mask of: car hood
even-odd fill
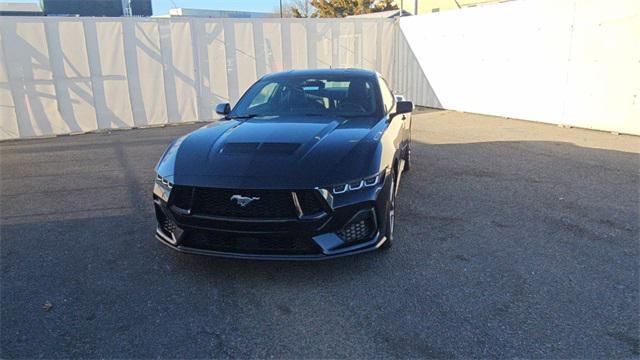
[[[378,120],[369,118],[326,118],[262,117],[242,121],[236,120],[221,121],[210,124],[174,141],[164,155],[157,168],[158,173],[179,185],[236,188],[310,188],[343,182],[376,173],[379,165],[376,161],[377,142],[376,137]]]

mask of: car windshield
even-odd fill
[[[378,98],[374,84],[371,79],[362,77],[316,77],[312,78],[290,77],[284,78],[266,79],[258,82],[251,87],[228,116],[232,118],[267,116],[299,115],[304,116],[371,116],[379,112]]]

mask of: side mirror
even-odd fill
[[[230,105],[229,103],[221,103],[217,105],[215,109],[216,113],[221,115],[225,115],[229,114],[231,110]]]
[[[396,107],[395,114],[398,114],[409,113],[413,111],[413,103],[410,101],[399,101],[396,103]]]

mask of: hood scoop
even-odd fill
[[[220,151],[221,154],[230,155],[290,155],[294,153],[302,144],[296,143],[270,142],[259,143],[255,142],[234,142],[225,144]]]
[[[232,155],[237,154],[251,154],[255,153],[260,143],[252,142],[240,143],[242,142],[236,142],[234,143],[226,143],[222,149],[221,148],[219,153]]]

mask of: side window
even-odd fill
[[[394,105],[395,98],[394,97],[392,93],[389,89],[387,85],[385,80],[383,78],[379,77],[378,79],[382,95],[382,98],[385,109],[385,113],[388,113]]]
[[[277,84],[275,81],[264,86],[251,102],[248,108],[252,108],[267,103],[274,93],[277,88]]]

